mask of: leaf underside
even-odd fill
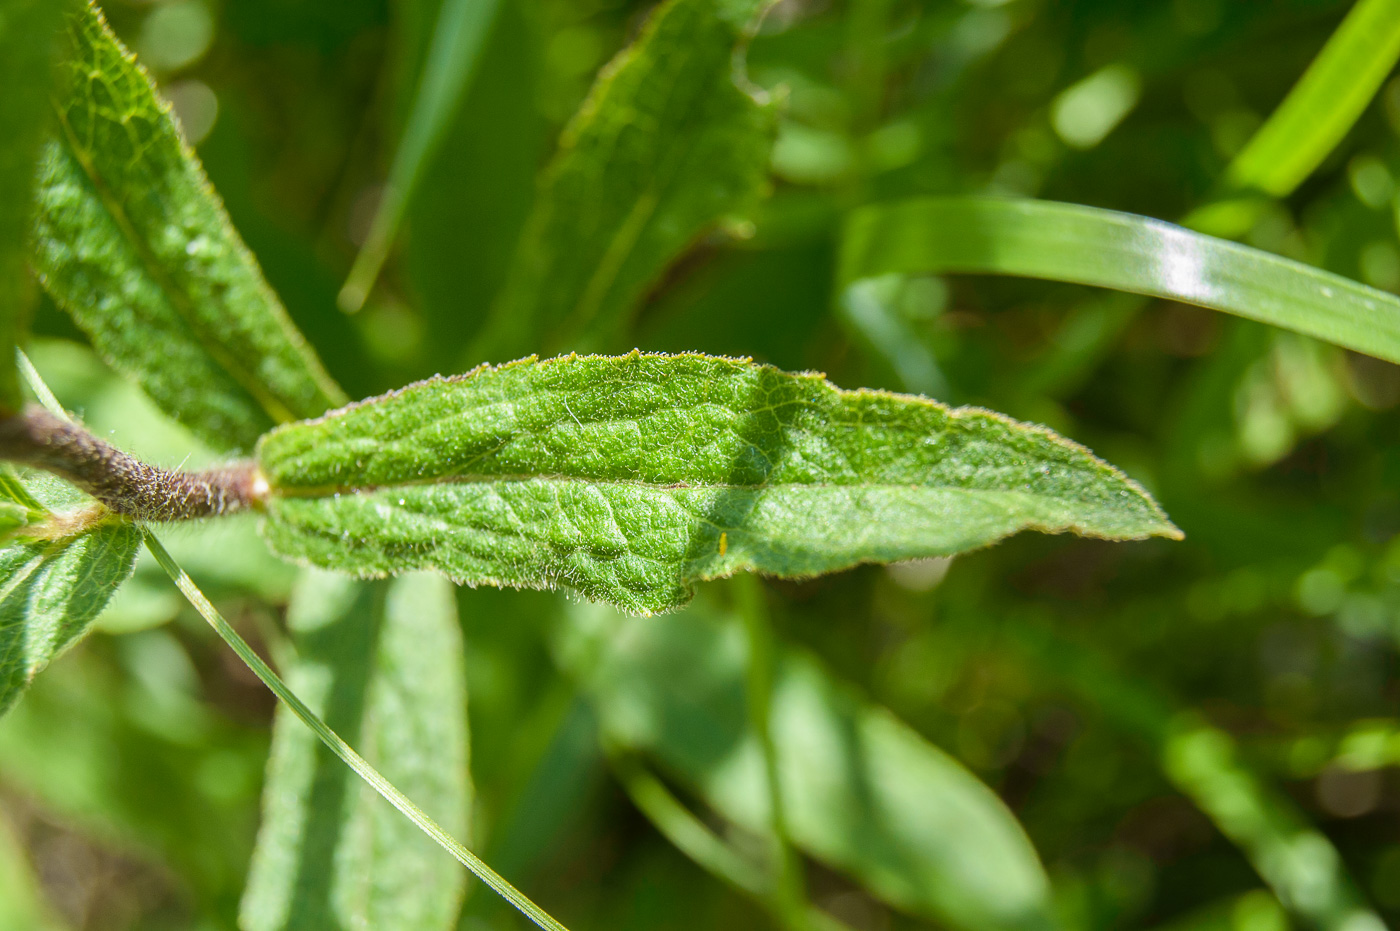
[[[272,424],[316,415],[344,400],[266,282],[176,126],[168,105],[157,96],[148,75],[110,33],[96,8],[90,5],[70,19],[72,53],[60,90],[58,136],[45,147],[39,170],[33,263],[46,289],[83,329],[109,363],[137,381],[159,405],[217,450],[249,449]]]
[[[113,517],[57,539],[23,539],[22,525],[41,523],[52,516],[49,505],[59,509],[82,499],[61,487],[55,480],[41,480],[42,503],[8,468],[0,472],[0,515],[13,536],[0,544],[0,665],[0,715],[10,708],[42,669],[83,634],[132,571],[141,538],[132,522]]]
[[[276,552],[307,563],[369,576],[433,567],[461,582],[540,588],[562,586],[641,614],[673,610],[689,600],[693,583],[746,570],[800,578],[856,565],[959,553],[1027,528],[1119,539],[1180,534],[1144,491],[1084,448],[1042,429],[975,408],[953,410],[923,398],[868,391],[842,392],[815,374],[792,374],[738,359],[634,354],[622,357],[576,356],[482,368],[462,377],[426,381],[308,422],[279,427],[259,443],[258,461],[271,486],[263,532]]]

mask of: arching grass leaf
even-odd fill
[[[7,468],[0,472],[0,513],[7,532],[0,546],[0,715],[13,705],[38,673],[83,634],[132,571],[140,536],[131,521],[112,515],[97,517],[83,513],[82,497],[56,480],[37,480],[26,486]],[[24,534],[25,526],[45,524],[40,540]]]
[[[24,329],[23,313],[31,291],[27,263],[27,236],[32,208],[35,165],[46,128],[52,118],[48,104],[54,60],[64,4],[55,0],[9,0],[0,6],[0,99],[0,405],[15,409],[20,403],[19,381],[14,361],[14,350]]]
[[[794,843],[808,854],[851,875],[880,898],[901,909],[951,927],[972,929],[1051,928],[1049,883],[1034,849],[1011,813],[994,794],[961,765],[883,709],[867,703],[836,682],[809,656],[789,651],[779,656],[773,688],[772,731],[789,830]],[[730,821],[761,834],[769,828],[768,793],[761,751],[745,710],[746,639],[737,617],[704,600],[663,624],[623,617],[605,608],[581,606],[570,612],[556,644],[558,657],[591,697],[605,735],[618,744],[649,755]]]
[[[910,199],[854,211],[844,232],[840,273],[842,284],[889,273],[931,274],[944,273],[1004,274],[1092,285],[1195,304],[1286,328],[1389,361],[1400,362],[1400,298],[1331,273],[1265,252],[1137,215],[1062,203],[980,197]]]
[[[765,4],[759,0],[669,0],[653,14],[639,38],[607,67],[561,140],[559,151],[542,176],[535,206],[477,357],[510,356],[542,348],[551,351],[604,340],[614,334],[665,267],[705,230],[753,203],[765,186],[774,126],[773,110],[736,83],[735,52],[753,15]]]
[[[265,533],[274,550],[292,559],[368,576],[434,567],[463,582],[529,587],[563,586],[644,614],[673,609],[687,602],[693,582],[748,570],[800,578],[851,566],[962,552],[1027,528],[1120,539],[1179,534],[1146,493],[1089,451],[1050,432],[977,409],[952,409],[923,398],[867,391],[842,392],[815,374],[795,375],[737,359],[633,354],[624,357],[574,356],[485,367],[458,378],[436,378],[269,434],[259,443],[258,459],[270,486]]]
[[[217,450],[248,449],[272,424],[316,415],[344,399],[261,275],[194,156],[182,140],[167,104],[158,98],[146,73],[110,33],[94,5],[71,18],[72,58],[60,88],[60,133],[45,149],[40,173],[33,263],[50,295],[75,318],[110,364],[138,381],[156,402]]]
[[[296,657],[287,677],[290,686],[348,741],[361,747],[389,779],[417,801],[448,830],[460,835],[466,826],[469,797],[462,646],[451,584],[441,577],[419,573],[387,583],[364,583],[331,574],[307,573],[294,594],[288,617]],[[394,928],[409,931],[446,931],[454,927],[466,875],[436,844],[373,792],[284,707],[279,707],[264,799],[264,818],[242,905],[241,926],[250,931],[310,928]]]

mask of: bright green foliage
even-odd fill
[[[772,732],[790,835],[803,851],[852,875],[876,895],[899,908],[959,929],[1050,928],[1047,878],[1033,848],[1001,801],[966,769],[886,711],[859,698],[833,680],[812,657],[791,650],[779,658],[773,686]],[[590,696],[608,739],[647,754],[699,793],[718,813],[752,831],[765,832],[770,821],[763,758],[745,711],[746,640],[739,619],[706,600],[663,623],[627,618],[601,607],[581,607],[569,613],[557,645],[563,663]]]
[[[5,141],[0,147],[0,406],[15,408],[20,400],[18,378],[12,361],[14,349],[27,321],[21,318],[30,291],[26,241],[32,206],[34,166],[49,116],[48,99],[53,60],[63,4],[55,0],[0,0],[0,88],[0,135]]]
[[[158,98],[145,72],[107,29],[96,7],[89,7],[71,20],[72,57],[61,92],[59,138],[47,145],[41,167],[34,263],[46,288],[88,334],[110,364],[137,380],[158,404],[218,450],[247,449],[273,423],[316,415],[343,399],[265,281],[175,125],[168,105]]]
[[[765,185],[774,124],[772,107],[755,101],[751,90],[737,85],[734,52],[747,20],[764,4],[755,0],[671,0],[653,14],[639,39],[608,66],[563,136],[558,152],[544,174],[534,208],[481,348],[480,356],[511,356],[535,350],[551,351],[609,342],[662,271],[689,244],[724,217],[750,208]]]
[[[1070,204],[999,198],[957,197],[915,199],[860,209],[849,218],[844,234],[840,275],[843,283],[890,273],[926,274],[949,273],[1005,274],[1094,285],[1200,305],[1289,329],[1393,362],[1400,362],[1400,298],[1334,274],[1256,249],[1207,236],[1145,217]]]
[[[1295,87],[1264,126],[1230,164],[1226,179],[1235,186],[1256,188],[1277,197],[1291,193],[1330,154],[1365,109],[1400,58],[1400,0],[1359,0]]]
[[[63,535],[46,539],[26,539],[13,529],[23,524],[36,524],[52,516],[50,508],[65,513],[75,502],[74,493],[52,480],[35,483],[42,498],[37,498],[7,470],[0,474],[0,514],[12,535],[0,545],[0,664],[0,715],[9,708],[49,662],[84,634],[118,588],[131,574],[140,537],[131,522],[113,517],[92,522],[85,520]]]
[[[412,575],[387,583],[361,583],[339,576],[311,572],[302,577],[288,614],[296,660],[286,675],[292,689],[349,742],[363,749],[385,775],[458,837],[466,826],[469,801],[462,646],[451,585],[438,576]],[[464,887],[464,871],[429,839],[366,786],[285,708],[279,708],[264,798],[264,820],[242,906],[241,925],[247,931],[313,928],[394,928],[409,931],[445,931],[453,927]]]
[[[623,357],[575,356],[481,368],[463,377],[423,382],[309,422],[281,427],[259,443],[259,462],[272,487],[265,536],[284,556],[368,576],[431,566],[463,582],[530,587],[566,586],[633,611],[664,612],[686,603],[693,583],[749,569],[783,577],[805,577],[862,563],[951,554],[988,544],[1024,528],[1123,539],[1178,533],[1144,491],[1085,449],[1044,430],[977,409],[951,410],[927,399],[876,392],[841,392],[816,374],[795,375],[737,359],[632,354]]]
[[[432,34],[432,41],[408,121],[396,152],[385,189],[366,240],[338,297],[343,310],[356,311],[362,306],[385,261],[403,215],[425,169],[446,134],[473,75],[477,60],[496,13],[498,0],[441,0]]]

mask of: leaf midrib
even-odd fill
[[[61,103],[53,101],[68,150],[81,167],[107,212],[137,256],[149,278],[154,281],[201,347],[258,404],[274,423],[287,423],[297,419],[296,415],[274,395],[268,392],[255,376],[206,333],[194,311],[192,299],[165,274],[161,263],[137,233],[120,202],[113,194],[81,145]]]

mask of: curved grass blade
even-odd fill
[[[851,215],[844,232],[840,272],[842,284],[889,273],[928,274],[951,273],[1004,274],[1093,285],[1189,303],[1272,324],[1389,361],[1400,362],[1400,298],[1328,272],[1258,250],[1137,215],[1054,202],[976,197],[912,199],[860,209]]]
[[[34,235],[34,266],[48,292],[76,321],[111,365],[136,380],[159,405],[217,450],[248,449],[272,424],[316,415],[344,399],[263,278],[256,262],[232,226],[196,158],[181,139],[168,105],[157,96],[148,76],[110,32],[96,6],[87,6],[69,20],[72,56],[60,86],[58,138],[47,145],[41,163]]]
[[[880,899],[943,926],[970,930],[1054,928],[1048,880],[1032,844],[999,798],[964,767],[884,710],[851,694],[808,656],[787,650],[776,656],[771,727],[791,837],[799,849],[854,878]],[[662,625],[623,616],[604,607],[579,605],[568,612],[556,637],[556,658],[591,698],[605,738],[618,747],[646,755],[695,791],[719,814],[750,831],[766,835],[770,824],[769,793],[761,745],[751,726],[745,700],[746,637],[739,617],[703,600]]]
[[[1225,179],[1236,188],[1255,188],[1276,197],[1291,193],[1328,156],[1359,117],[1400,58],[1400,0],[1359,0],[1290,93],[1229,166]]]
[[[385,776],[431,809],[452,834],[464,835],[469,811],[462,646],[452,586],[440,576],[416,573],[387,583],[360,583],[340,575],[305,573],[292,597],[287,618],[295,654],[286,681],[335,731],[370,749]],[[307,927],[391,927],[408,931],[446,931],[455,926],[466,874],[410,823],[382,804],[283,704],[278,710],[263,802],[264,816],[240,911],[240,926],[250,931],[274,931]]]
[[[1050,432],[977,409],[951,409],[923,398],[867,391],[841,392],[816,374],[794,375],[746,361],[693,355],[634,354],[622,357],[576,356],[482,368],[458,378],[436,378],[269,434],[259,444],[258,461],[270,487],[263,533],[275,551],[292,559],[367,577],[433,567],[462,582],[538,588],[562,585],[643,614],[683,606],[695,582],[750,570],[783,577],[806,577],[856,565],[962,552],[1027,528],[1122,539],[1180,535],[1145,492],[1089,451]]]
[[[550,351],[608,342],[627,321],[633,309],[670,262],[723,217],[749,209],[765,188],[775,123],[773,106],[757,101],[735,82],[735,51],[765,0],[668,0],[652,14],[639,38],[607,66],[561,140],[559,150],[542,176],[534,207],[503,289],[474,358],[508,357],[543,348]]]
[[[255,675],[344,763],[354,771],[363,781],[466,867],[480,880],[512,904],[536,925],[548,931],[568,931],[562,925],[543,911],[421,810],[333,731],[283,683],[277,675],[239,635],[208,600],[189,577],[171,558],[160,542],[148,528],[142,527],[141,532],[148,549],[189,601]]]
[[[473,76],[480,52],[495,16],[499,0],[442,0],[433,30],[433,36],[409,118],[390,169],[388,180],[366,239],[339,294],[339,305],[348,313],[361,309],[386,259],[406,209],[417,188],[426,165],[441,142]]]
[[[0,96],[0,406],[16,411],[21,403],[19,378],[13,363],[13,352],[25,328],[22,311],[27,308],[31,290],[27,259],[27,236],[32,212],[35,165],[51,113],[47,104],[64,5],[56,0],[8,0],[0,5],[0,86],[6,90]]]

